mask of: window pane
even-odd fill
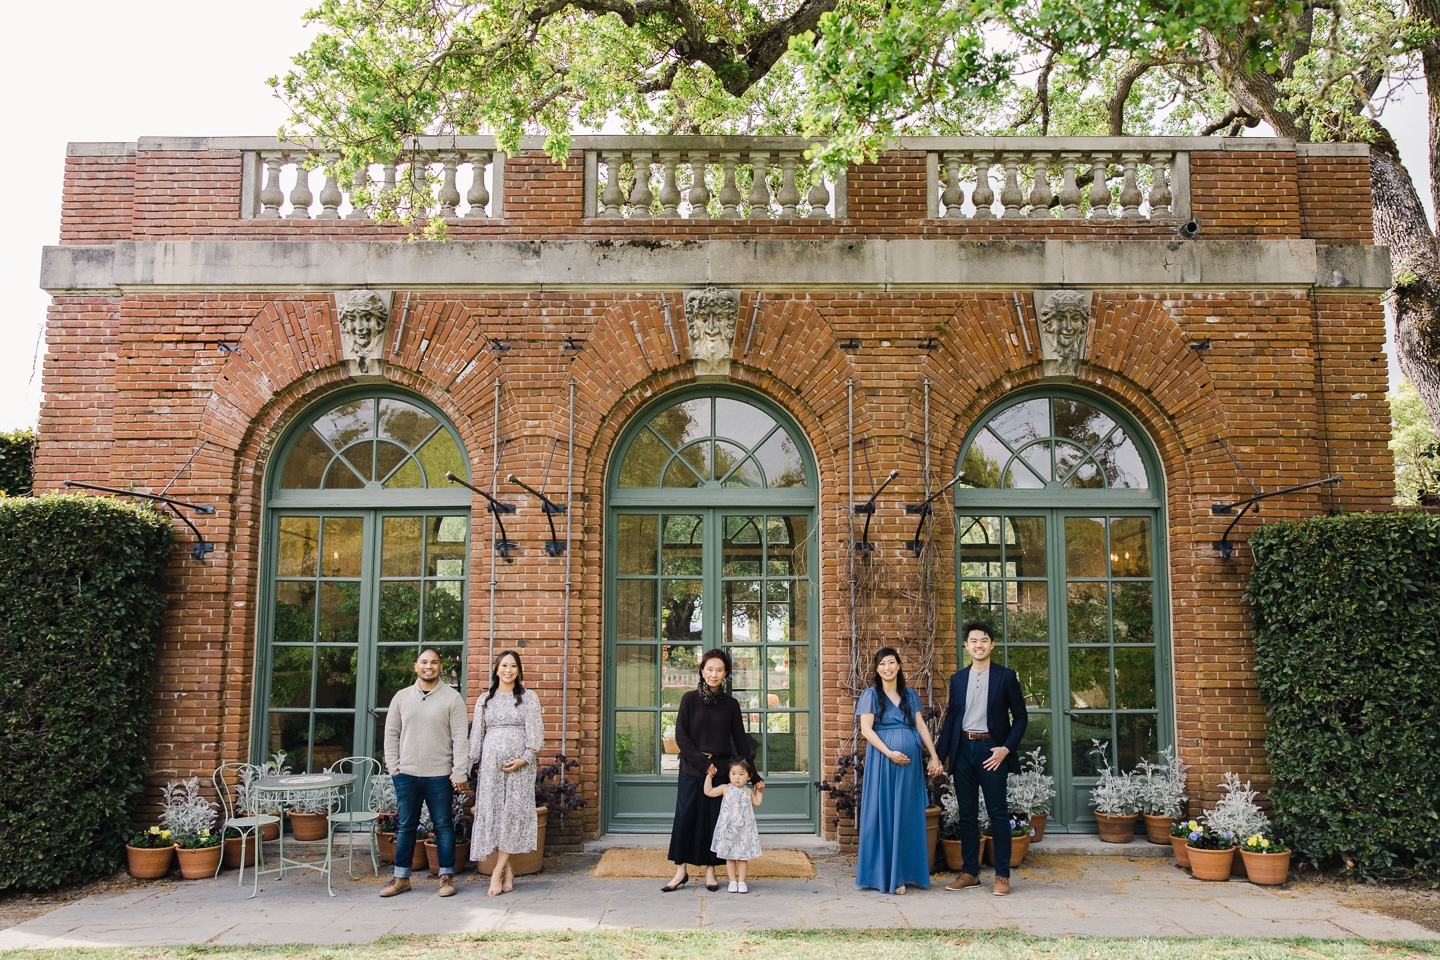
[[[1150,519],[1146,517],[1117,517],[1111,519],[1111,575],[1115,577],[1149,577],[1151,573]]]
[[[670,451],[647,429],[642,429],[631,443],[622,462],[619,485],[623,488],[650,487],[659,487],[660,472],[670,455]]]
[[[1014,517],[1005,519],[1006,575],[1014,577],[1044,577],[1046,573],[1045,519],[1041,517]]]
[[[715,479],[725,479],[725,487],[763,487],[758,467],[753,459],[748,459],[742,449],[726,442],[720,441],[715,444]]]
[[[318,640],[327,643],[355,643],[358,639],[358,620],[360,583],[321,583]]]
[[[670,407],[653,417],[649,423],[650,428],[668,443],[671,448],[677,450],[691,441],[711,434],[711,399],[705,398],[686,401]]]
[[[354,470],[359,477],[364,480],[370,480],[373,476],[374,441],[367,441],[352,446],[341,452],[341,456]]]
[[[1006,472],[1003,483],[1006,488],[1023,489],[1038,489],[1043,487],[1045,476],[1037,476],[1034,470],[1027,467],[1027,461],[1022,458],[1016,458],[1011,461],[1011,466]],[[1048,457],[1048,447],[1043,451]],[[1041,448],[1031,448],[1033,452]],[[1048,466],[1044,473],[1048,476]]]
[[[759,598],[760,586],[759,581],[727,581],[724,585],[726,599],[725,634],[723,642],[727,644],[759,642],[764,639]]]
[[[276,596],[274,637],[275,643],[312,643],[314,638],[316,589],[313,583],[299,582],[276,582]]]
[[[616,706],[656,706],[657,671],[657,649],[651,645],[619,645],[616,649]]]
[[[464,614],[461,583],[452,581],[428,583],[424,607],[424,630],[422,640],[423,645],[464,642],[463,630]]]
[[[705,463],[696,463],[694,470],[686,462],[687,458],[677,457],[672,459],[665,473],[662,486],[669,488],[689,489],[700,486],[703,477],[708,477],[708,469]],[[691,455],[687,459],[709,459],[699,457],[696,453],[699,447],[690,447],[687,452]]]
[[[1111,707],[1111,672],[1108,648],[1078,648],[1072,647],[1069,654],[1070,664],[1070,705],[1072,709],[1107,709]]]
[[[1154,709],[1156,705],[1156,687],[1155,652],[1153,648],[1133,648],[1117,647],[1114,651],[1116,674],[1116,706],[1120,709]]]
[[[1114,643],[1154,643],[1152,587],[1148,582],[1118,583],[1113,585],[1114,625]]]
[[[733,439],[748,449],[760,442],[775,426],[775,422],[767,413],[752,405],[734,398],[716,398],[716,435]]]
[[[309,750],[310,713],[287,713],[272,712],[269,714],[267,751],[270,755],[285,753],[288,766],[293,770],[305,770],[308,764]]]
[[[809,702],[808,646],[769,647],[771,691],[779,691],[779,706],[798,708],[808,708]]]
[[[1001,522],[999,517],[959,517],[959,528],[960,560],[962,577],[998,577],[1002,575],[1001,560]]]
[[[767,555],[768,561],[768,573],[772,576],[808,576],[809,517],[805,516],[787,516],[783,517],[771,517],[767,519],[768,539]]]
[[[1003,636],[1003,627],[1001,611],[1003,600],[1001,593],[1002,584],[982,581],[961,581],[961,621],[980,620],[988,626],[994,636]]]
[[[1055,436],[1070,440],[1087,449],[1092,448],[1114,428],[1116,422],[1086,403],[1056,397],[1052,402]]]
[[[658,556],[658,527],[657,518],[653,516],[618,516],[617,521],[617,572],[621,575],[652,575],[657,572]]]
[[[386,489],[412,489],[425,487],[425,481],[417,461],[413,457],[406,460],[403,466],[397,471],[386,479],[383,484]]]
[[[1072,776],[1083,777],[1092,777],[1098,774],[1101,759],[1109,754],[1113,759],[1114,747],[1110,725],[1110,714],[1094,715],[1073,715],[1070,723],[1072,760]],[[1104,748],[1096,748],[1094,740],[1099,740]]]
[[[1049,704],[1049,647],[1030,647],[1008,646],[1006,650],[1006,665],[1016,671],[1027,706],[1034,708],[1047,708]]]
[[[659,724],[661,732],[662,746],[660,773],[664,775],[677,775],[680,763],[679,750],[675,729],[678,713],[671,711],[662,711],[659,715]]]
[[[417,577],[421,575],[423,517],[384,517],[382,529],[382,577]]]
[[[461,479],[465,479],[467,475],[466,463],[458,447],[447,429],[441,429],[417,451],[416,456],[424,470],[427,486],[444,488],[449,485],[446,476],[446,472],[452,472]]]
[[[338,451],[359,438],[373,436],[374,400],[362,399],[345,403],[321,415],[314,423],[314,430],[322,436]]]
[[[657,583],[652,580],[629,580],[617,582],[616,635],[618,640],[656,640],[656,605]]]
[[[772,714],[769,718],[769,729],[766,734],[767,758],[767,773],[808,773],[809,715],[804,713],[789,714]]]
[[[733,647],[728,649],[732,659],[732,669],[730,680],[732,693],[743,709],[759,709],[762,705],[762,662],[761,649],[757,647]]]
[[[1100,464],[1110,488],[1131,489],[1148,489],[1148,480],[1143,461],[1133,442],[1122,433],[1117,432],[1095,451],[1095,458]]]
[[[1091,487],[1096,488],[1103,487],[1103,481],[1098,475],[1094,476],[1088,481],[1081,480],[1077,483],[1077,478],[1070,476],[1072,470],[1079,464],[1087,459],[1084,451],[1074,445],[1057,440],[1055,448],[1056,464],[1056,479],[1068,481],[1064,484],[1068,487]]]
[[[1046,582],[1025,581],[1009,584],[1014,598],[1007,600],[1006,630],[1002,638],[1008,643],[1027,642],[1045,642],[1049,639],[1048,626],[1047,587]]]
[[[301,647],[274,647],[272,653],[270,706],[278,708],[288,707],[307,709],[311,706],[311,691],[313,646]]]
[[[703,541],[703,525],[701,516],[691,515],[672,515],[663,518],[663,546],[668,553],[679,547],[699,547]],[[697,550],[693,555],[699,557]]]
[[[321,551],[323,556],[321,577],[360,577],[363,519],[358,517],[329,517],[324,520]]]
[[[298,440],[288,455],[281,482],[282,489],[319,489],[326,466],[335,454],[314,431],[307,430]]]
[[[1027,727],[1020,748],[1021,754],[1027,754],[1037,747],[1042,748],[1042,755],[1049,759],[1053,748],[1050,735],[1051,715],[1047,712],[1030,712]],[[1053,765],[1047,764],[1047,772],[1053,775]]]
[[[418,658],[419,651],[415,645],[404,646],[382,646],[378,648],[378,655],[376,679],[376,706],[382,708],[387,707],[395,693],[415,682],[414,664]]]
[[[703,624],[702,583],[698,580],[670,580],[663,583],[663,638],[670,643],[692,642],[703,643]]]
[[[615,716],[615,752],[616,774],[653,774],[657,772],[655,763],[656,715],[652,712],[617,712]]]
[[[379,436],[391,439],[409,449],[415,449],[439,424],[435,417],[413,405],[396,399],[380,399],[379,404]]]
[[[702,648],[697,645],[663,645],[661,649],[662,661],[662,705],[673,707],[678,705],[683,694],[696,687],[699,680],[698,663]]]
[[[435,649],[441,660],[441,680],[458,690],[462,689],[464,672],[463,667],[463,659],[464,647],[457,645],[439,645]],[[488,679],[484,687],[488,691]]]
[[[325,476],[323,487],[327,489],[363,489],[365,483],[346,462],[343,458],[337,457],[332,463]]]
[[[1105,483],[1101,469],[1094,459],[1090,458],[1084,461],[1064,482],[1065,488],[1078,489],[1100,489],[1104,487]]]
[[[981,431],[968,448],[963,465],[966,485],[978,488],[999,488],[1001,484],[1001,470],[1012,455],[987,428]]]
[[[723,576],[758,576],[762,573],[764,517],[724,517],[725,540],[723,554]]]
[[[1021,456],[1040,480],[1047,481],[1051,479],[1051,444],[1048,440],[1025,447],[1020,453]],[[1025,486],[1026,484],[1016,482],[1015,486]]]
[[[315,714],[313,756],[308,772],[318,772],[322,771],[337,761],[353,754],[354,740],[354,714]]]
[[[766,485],[772,489],[805,487],[807,482],[803,459],[794,441],[784,430],[778,430],[756,451],[755,456],[764,470]]]
[[[404,642],[414,645],[419,644],[420,608],[420,586],[418,582],[394,582],[382,584],[380,590],[380,604],[378,630],[378,638],[381,643]]]
[[[1122,769],[1132,769],[1143,759],[1154,761],[1158,756],[1157,728],[1154,714],[1122,714],[1116,716],[1118,764]]]
[[[1106,584],[1102,582],[1071,582],[1067,590],[1067,625],[1069,642],[1076,644],[1102,644],[1108,642],[1107,621]]]
[[[1107,572],[1105,526],[1105,518],[1083,517],[1066,517],[1065,521],[1066,575],[1071,578],[1104,578]]]
[[[315,702],[316,708],[355,708],[355,690],[357,646],[319,646],[317,650],[317,676]]]
[[[1017,449],[1030,441],[1050,435],[1049,412],[1049,401],[1045,399],[1033,399],[1017,404],[1001,412],[990,421],[989,428],[1009,443],[1011,447]]]
[[[463,577],[466,550],[466,535],[468,531],[468,518],[456,516],[434,516],[425,518],[428,537],[426,547],[426,576]]]
[[[402,461],[408,459],[408,454],[405,449],[395,444],[381,441],[376,444],[376,458],[377,467],[375,477],[382,480],[388,477]]]

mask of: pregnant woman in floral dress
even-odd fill
[[[490,897],[513,890],[513,872],[509,864],[510,856],[537,849],[537,821],[535,796],[536,758],[543,744],[543,720],[538,697],[523,686],[523,670],[517,652],[506,650],[497,657],[489,691],[477,700],[471,730],[469,756],[471,764],[479,762],[470,857],[478,863],[498,850],[497,864],[490,877]]]

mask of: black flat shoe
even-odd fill
[[[674,892],[687,884],[690,879],[687,875],[677,883],[670,885],[662,886],[661,891],[665,893]]]

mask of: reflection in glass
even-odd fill
[[[1103,488],[1104,481],[1093,461],[1086,458],[1084,451],[1065,442],[1056,442],[1056,478],[1063,480],[1066,487],[1084,489]],[[1075,470],[1077,465],[1081,465],[1079,470]]]
[[[1025,447],[1021,452],[1021,456],[1040,480],[1047,481],[1051,479],[1051,444],[1048,440]],[[1016,483],[1017,487],[1025,484]]]
[[[423,642],[427,645],[441,643],[458,643],[463,641],[464,610],[462,600],[462,584],[455,581],[440,581],[427,584],[424,608],[424,633]]]
[[[1067,585],[1067,629],[1069,642],[1073,644],[1102,644],[1108,642],[1107,621],[1106,584],[1102,582],[1072,582]]]
[[[277,566],[276,575],[280,577],[315,577],[319,545],[319,519],[315,517],[281,517],[279,521],[279,533],[277,545]]]
[[[676,547],[691,546],[695,548],[703,544],[703,525],[701,516],[691,515],[672,515],[663,518],[664,546],[667,552]],[[698,551],[690,555],[699,556]]]
[[[652,645],[618,645],[616,649],[616,706],[630,707],[656,706],[657,678],[657,649]]]
[[[703,642],[702,582],[698,580],[669,580],[664,582],[662,615],[663,637],[668,643]]]
[[[465,461],[457,445],[447,429],[439,429],[415,454],[424,470],[426,482],[429,486],[442,488],[450,485],[445,477],[447,472],[452,472],[462,480],[469,476]]]
[[[1105,519],[1098,517],[1066,517],[1065,522],[1066,574],[1067,578],[1104,578],[1107,572],[1106,553]]]
[[[363,489],[365,482],[344,459],[337,457],[332,463],[326,474],[322,485],[326,489]]]
[[[1045,399],[1034,399],[1019,403],[1000,412],[990,422],[990,429],[1010,444],[1011,448],[1017,448],[1030,441],[1050,435],[1049,420],[1049,401]]]
[[[321,577],[360,577],[362,550],[363,519],[359,517],[328,517],[324,519],[321,551]]]
[[[656,772],[656,715],[652,712],[615,712],[615,770],[617,774],[648,774],[653,776]]]
[[[307,772],[321,772],[337,761],[353,753],[354,735],[354,713],[316,713],[314,719],[314,734],[312,758]]]
[[[768,573],[772,576],[794,576],[803,577],[808,575],[808,516],[790,516],[780,517],[772,516],[767,519],[767,543]]]
[[[1113,588],[1114,643],[1150,643],[1154,641],[1152,588],[1149,582],[1114,583]]]
[[[367,441],[352,446],[341,452],[341,456],[353,469],[361,479],[368,480],[372,478],[374,451],[374,441]]]
[[[1010,469],[1005,472],[1004,487],[1016,489],[1038,489],[1044,486],[1045,478],[1036,474],[1033,470],[1027,467],[1027,462],[1020,458],[1012,459]]]
[[[418,577],[421,573],[423,517],[384,517],[382,525],[382,565],[381,576],[386,577]]]
[[[380,441],[376,445],[375,451],[376,457],[376,469],[375,478],[383,480],[389,477],[398,465],[408,457],[408,453],[404,448],[392,443]]]
[[[1072,776],[1081,777],[1097,777],[1102,759],[1107,755],[1091,742],[1097,740],[1109,745],[1109,752],[1113,754],[1113,747],[1109,714],[1094,715],[1074,714],[1071,718],[1070,728]]]
[[[1014,596],[1006,602],[1007,610],[1003,640],[1010,643],[1023,642],[1046,642],[1049,637],[1048,624],[1047,583],[1043,581],[1022,581],[1008,584]]]
[[[1111,575],[1115,577],[1149,577],[1151,572],[1150,521],[1149,517],[1116,517],[1111,519]]]
[[[805,487],[807,483],[803,460],[795,442],[784,430],[777,430],[754,454],[763,469],[767,486],[772,489]]]
[[[1155,709],[1156,703],[1155,652],[1153,648],[1137,648],[1117,647],[1114,651],[1116,682],[1116,708],[1121,709]]]
[[[725,480],[725,487],[761,487],[762,483],[758,467],[753,460],[747,459],[745,450],[723,441],[716,441],[715,446],[715,459],[714,478]]]
[[[358,648],[353,646],[319,646],[317,650],[315,696],[315,707],[320,708],[355,708],[355,688]]]
[[[458,690],[462,687],[463,675],[463,659],[464,647],[457,645],[439,645],[434,648],[441,659],[441,680]],[[485,686],[488,691],[488,681]]]
[[[1069,655],[1070,681],[1070,705],[1072,709],[1107,709],[1111,707],[1111,672],[1108,648],[1083,648],[1071,647]]]
[[[962,577],[1001,577],[1001,522],[999,517],[959,517],[959,547]]]
[[[322,582],[320,594],[318,640],[325,643],[354,643],[358,641],[358,623],[360,584],[356,582]]]
[[[333,456],[333,450],[312,430],[307,430],[299,438],[288,455],[281,481],[282,489],[319,489],[326,467]]]
[[[1118,765],[1123,769],[1131,769],[1143,759],[1154,762],[1158,756],[1157,728],[1155,715],[1150,713],[1142,714],[1120,714],[1116,716]]]
[[[447,576],[458,577],[463,575],[468,527],[468,519],[460,516],[434,516],[425,518],[428,536],[426,547],[427,558],[426,576]]]
[[[376,678],[376,698],[375,703],[377,707],[387,707],[394,694],[415,681],[413,666],[418,657],[419,651],[414,644],[402,646],[379,646],[378,651]]]
[[[617,571],[619,575],[652,575],[657,572],[658,554],[658,519],[651,515],[622,515],[617,518],[616,542],[617,546]]]
[[[1091,458],[1086,460],[1064,481],[1063,486],[1073,489],[1096,489],[1103,488],[1104,484],[1103,476],[1099,467],[1095,460]]]
[[[310,725],[311,714],[307,712],[302,713],[276,712],[272,711],[269,715],[268,732],[268,750],[271,755],[280,752],[285,753],[292,770],[308,770]]]
[[[419,445],[439,424],[433,416],[413,405],[396,399],[382,398],[379,402],[379,436],[397,441],[405,447],[412,449]]]
[[[420,585],[418,581],[408,581],[383,583],[380,588],[380,604],[378,630],[379,643],[404,642],[414,645],[419,643],[420,611]]]
[[[968,449],[964,460],[965,484],[972,487],[993,489],[1001,487],[1001,471],[1010,458],[1010,452],[988,429],[984,429],[975,437]]]
[[[373,436],[375,400],[361,399],[342,404],[323,414],[314,421],[313,429],[319,434],[335,449],[342,449],[360,438]]]
[[[766,773],[808,773],[809,715],[804,713],[789,714],[770,714],[765,736],[766,746]]]
[[[788,647],[772,649],[770,657],[778,670],[782,664],[786,669],[786,688],[788,695],[787,704],[794,708],[808,708],[810,704],[809,698],[808,645],[797,645]]]
[[[1052,401],[1055,435],[1070,440],[1087,449],[1092,448],[1114,428],[1116,422],[1088,404],[1075,400],[1056,398]]]
[[[1096,450],[1094,455],[1105,475],[1108,487],[1115,489],[1148,489],[1148,480],[1143,461],[1134,443],[1121,432],[1117,432]]]
[[[698,665],[701,647],[697,645],[663,645],[661,649],[662,663],[662,706],[677,706],[684,693],[695,688],[699,678]]]
[[[755,709],[761,707],[762,683],[762,664],[760,647],[732,647],[728,649],[732,659],[732,670],[730,679],[732,695],[737,699],[743,709]]]
[[[767,436],[776,425],[774,419],[753,405],[735,399],[722,397],[716,399],[715,416],[715,435],[732,438],[747,449],[752,448]]]
[[[1049,708],[1049,647],[1009,646],[1005,648],[1006,666],[1016,671],[1027,706],[1031,708]]]
[[[652,580],[626,580],[617,582],[617,598],[616,619],[618,640],[654,640],[656,636],[656,605],[657,583]]]
[[[691,441],[711,434],[711,399],[703,398],[678,403],[656,414],[649,422],[649,427],[673,449],[677,450]]]
[[[288,707],[306,709],[311,706],[311,690],[313,647],[308,645],[301,647],[274,647],[272,651],[270,706],[278,708]]]
[[[623,488],[658,487],[662,468],[669,458],[670,452],[658,438],[647,429],[642,429],[631,442],[621,466],[619,486]]]
[[[1050,733],[1051,715],[1047,712],[1033,712],[1029,712],[1029,721],[1020,748],[1021,754],[1027,754],[1037,747],[1042,747],[1042,755],[1048,759],[1052,751],[1052,746]],[[1047,763],[1047,769],[1053,774],[1053,767]]]
[[[409,489],[425,487],[424,477],[417,461],[413,457],[406,460],[403,465],[383,482],[383,486],[388,489]]]
[[[1009,576],[1020,577],[1044,577],[1046,573],[1045,519],[1041,517],[1013,517],[1005,519],[1006,545],[1005,557]]]
[[[274,629],[275,643],[310,643],[314,640],[316,588],[312,582],[277,582]]]

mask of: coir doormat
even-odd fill
[[[605,850],[592,875],[599,878],[645,878],[668,879],[674,876],[675,865],[666,858],[667,851],[660,849],[640,849],[631,848]],[[759,858],[749,861],[748,877],[752,879],[808,879],[815,876],[815,870],[809,857],[798,849],[764,850]],[[703,881],[704,868],[691,865],[688,869],[692,881]],[[725,872],[723,865],[716,868],[718,876],[723,880]]]

